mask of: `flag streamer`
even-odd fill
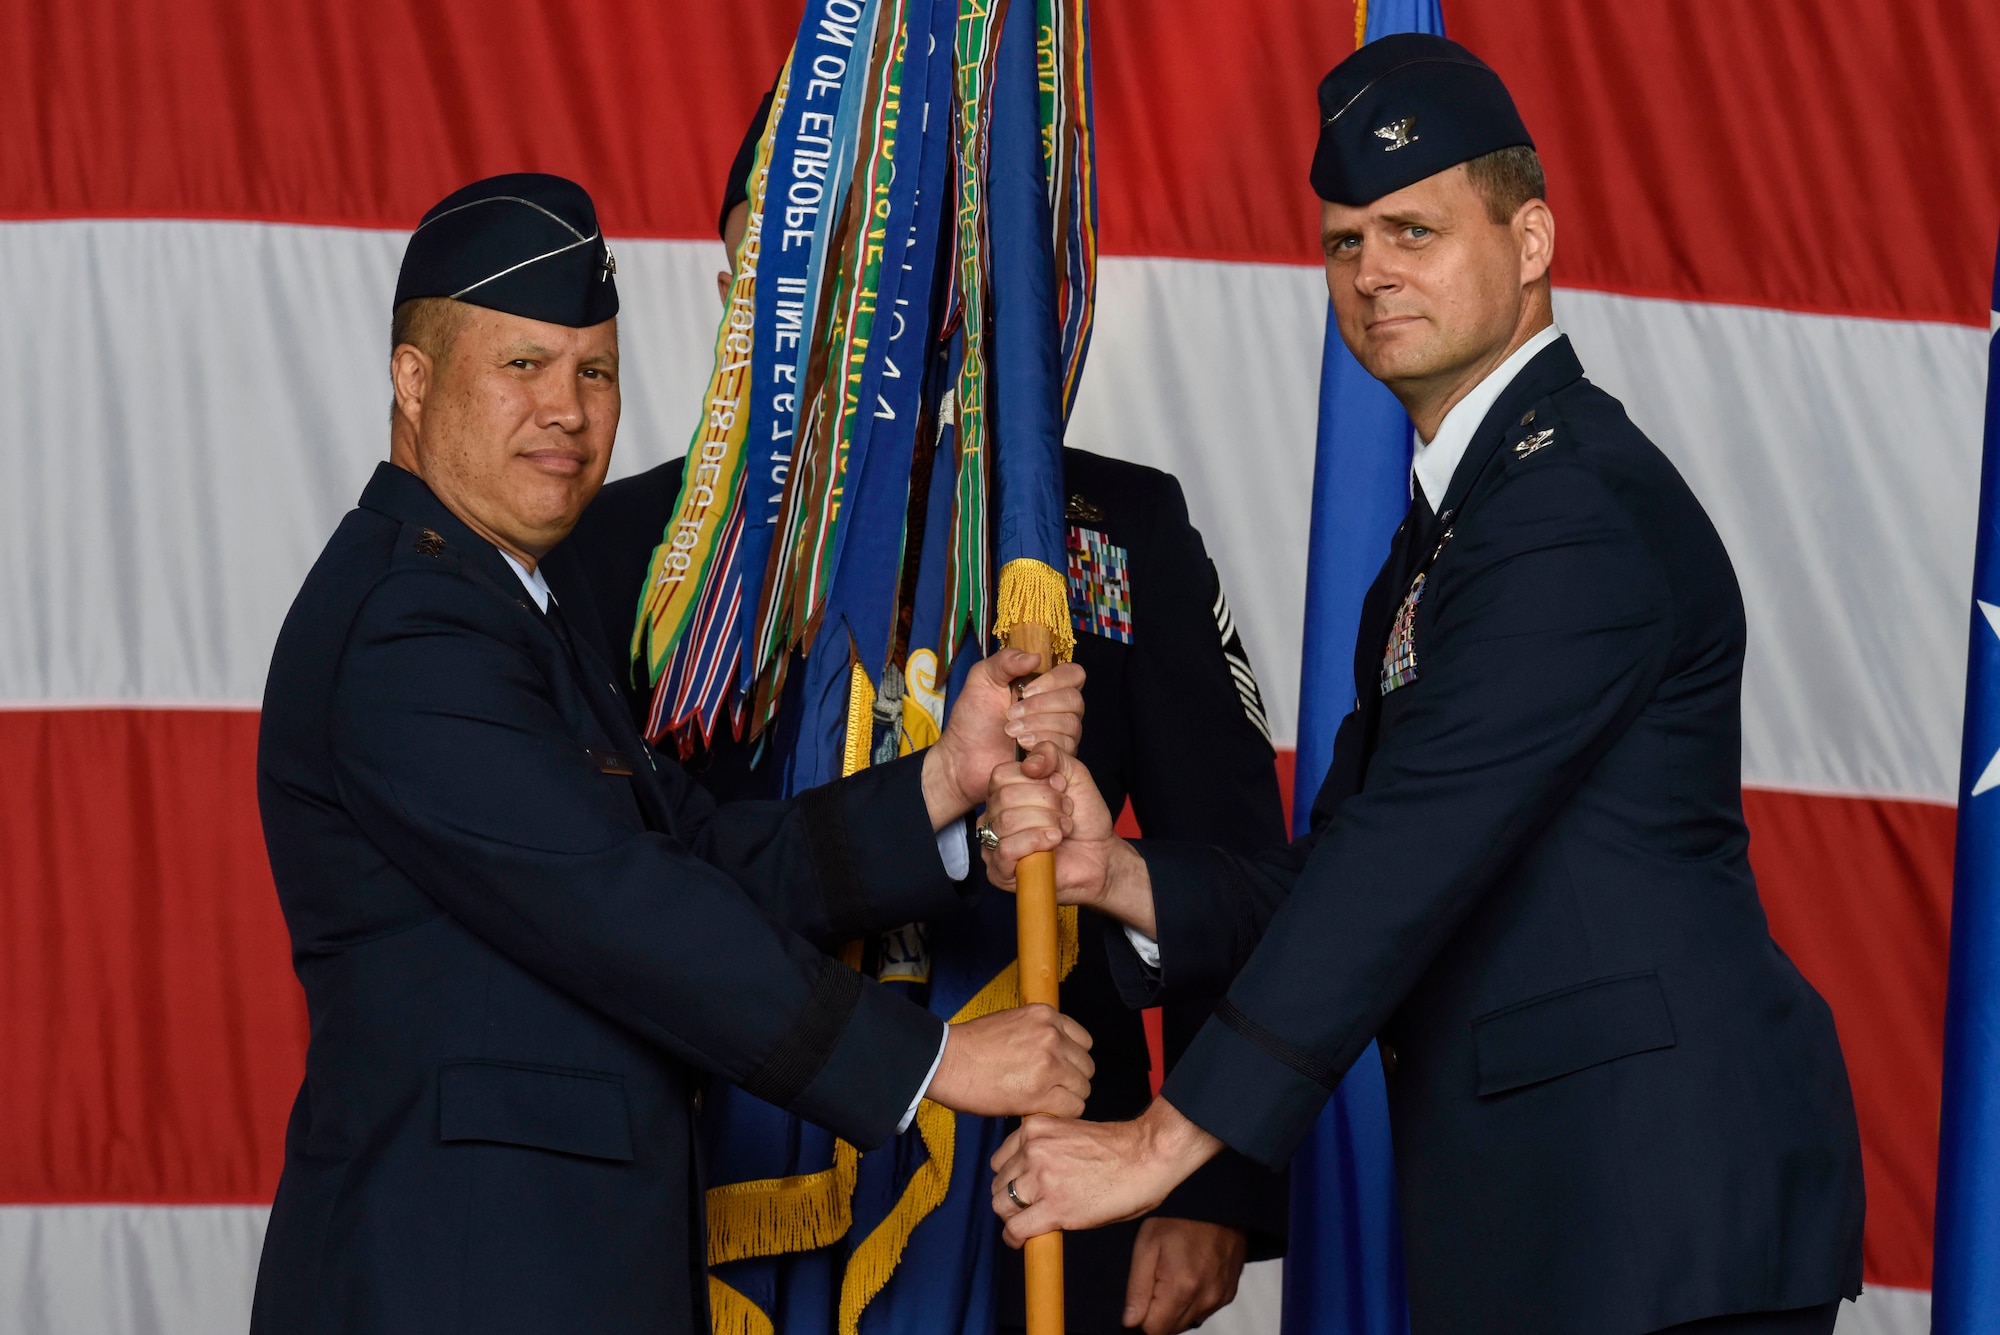
[[[1061,436],[1089,340],[1096,262],[1087,18],[1083,0],[808,0],[752,161],[748,228],[738,248],[711,381],[673,517],[654,552],[631,643],[634,668],[653,687],[646,734],[687,754],[714,744],[725,712],[737,738],[776,737],[769,756],[787,795],[919,748],[938,738],[951,697],[990,641],[1022,623],[1045,627],[1060,660],[1072,649],[1061,510]],[[910,1137],[868,1154],[730,1087],[717,1086],[706,1106],[716,1149],[708,1201],[715,1329],[746,1335],[857,1335],[864,1312],[885,1303],[908,1328],[965,1329],[988,1270],[968,1271],[966,1239],[998,1233],[975,1180],[1002,1124],[922,1103]],[[996,902],[963,923],[904,929],[891,984],[954,1023],[1021,1003],[1010,903]],[[1058,928],[1062,972],[1076,957],[1076,912],[1064,910]],[[889,947],[856,941],[837,955],[871,970]],[[825,1312],[786,1294],[827,1294]],[[908,1257],[927,1258],[901,1280]]]

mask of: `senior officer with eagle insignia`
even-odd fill
[[[429,211],[408,244],[395,297],[391,451],[308,575],[277,640],[260,724],[259,794],[267,845],[312,1028],[260,1266],[251,1328],[265,1332],[692,1332],[709,1327],[695,1112],[703,1080],[716,1073],[868,1147],[906,1127],[921,1097],[987,1116],[1084,1107],[1091,1070],[1086,1033],[1045,1006],[951,1027],[820,949],[953,907],[975,886],[964,819],[1018,739],[1073,748],[1081,724],[1080,668],[1060,668],[1028,686],[1016,720],[1006,675],[1033,669],[1031,655],[998,655],[976,669],[936,747],[785,802],[720,805],[638,737],[589,633],[595,609],[553,598],[542,564],[602,483],[619,415],[615,271],[586,192],[561,178],[520,173],[468,185]]]
[[[1328,281],[1343,341],[1407,408],[1419,435],[1411,510],[1365,603],[1355,654],[1357,706],[1343,723],[1308,836],[1267,857],[1117,838],[1086,770],[1072,762],[1048,783],[1000,769],[987,815],[1004,837],[989,867],[1004,882],[1017,854],[1056,843],[1063,897],[1112,912],[1139,935],[1112,960],[1131,1003],[1226,985],[1229,991],[1145,1115],[1120,1125],[1032,1118],[995,1156],[994,1202],[1012,1240],[1141,1212],[1224,1145],[1274,1165],[1290,1154],[1349,1065],[1379,1035],[1387,1073],[1414,1335],[1827,1332],[1860,1283],[1864,1193],[1854,1110],[1830,1010],[1770,938],[1748,860],[1740,790],[1740,684],[1747,627],[1724,546],[1687,485],[1612,398],[1589,383],[1549,309],[1554,225],[1531,140],[1498,76],[1460,45],[1411,34],[1366,45],[1324,79],[1313,183],[1322,203]]]

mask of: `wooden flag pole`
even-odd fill
[[[1059,1008],[1059,957],[1054,853],[1045,851],[1030,854],[1018,863],[1016,891],[1019,975],[1023,1004],[1042,1003]],[[1030,1238],[1024,1252],[1026,1283],[1026,1335],[1064,1335],[1063,1239],[1059,1231]],[[1054,665],[1050,631],[1044,626],[1023,620],[1009,629],[1007,647],[1040,655],[1039,673]]]

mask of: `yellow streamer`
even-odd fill
[[[1357,0],[1355,14],[1355,44],[1356,50],[1365,45],[1367,24],[1368,0]]]
[[[1041,625],[1049,631],[1054,662],[1070,662],[1075,644],[1068,600],[1068,587],[1065,575],[1046,564],[1027,557],[1008,562],[1000,571],[993,635],[1004,643],[1013,627],[1019,624]]]

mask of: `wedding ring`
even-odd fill
[[[1027,1209],[1029,1204],[1021,1199],[1015,1189],[1016,1179],[1010,1179],[1006,1188],[1008,1197],[1017,1207],[1023,1210]]]
[[[1001,842],[1000,837],[983,819],[975,824],[975,836],[982,847],[989,850],[997,849]]]

